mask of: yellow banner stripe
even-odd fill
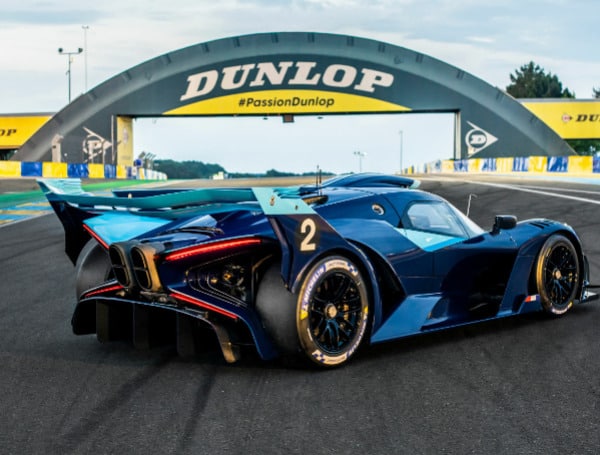
[[[313,90],[269,90],[234,94],[199,101],[167,111],[163,115],[203,115],[214,114],[237,115],[257,115],[290,114],[298,113],[309,114],[360,112],[388,112],[411,111],[408,107],[373,98],[358,95],[334,92]]]
[[[564,139],[587,139],[600,138],[600,101],[565,101],[545,102],[524,102],[523,105],[537,116],[560,136]]]
[[[0,116],[0,147],[7,148],[19,148],[45,123],[50,119],[50,115],[41,115],[37,116]]]

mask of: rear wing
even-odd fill
[[[63,225],[65,232],[65,251],[74,264],[80,252],[93,234],[105,247],[112,242],[131,239],[181,219],[204,215],[243,210],[256,211],[261,210],[269,220],[282,248],[282,276],[290,288],[305,266],[325,251],[333,249],[351,250],[356,254],[360,254],[355,247],[348,242],[301,197],[303,191],[299,187],[208,188],[161,192],[156,190],[149,193],[121,190],[115,195],[93,195],[82,190],[80,179],[51,180],[41,179],[38,183]],[[318,200],[321,196],[312,192],[311,200]]]
[[[137,191],[129,193],[121,190],[115,195],[95,195],[82,190],[81,179],[39,179],[38,183],[63,226],[65,233],[65,252],[74,264],[81,250],[90,238],[90,234],[85,225],[91,225],[95,228],[102,227],[107,242],[125,236],[132,238],[145,232],[151,227],[155,228],[181,218],[211,213],[217,213],[235,210],[254,210],[258,208],[254,194],[251,189],[242,188],[238,189],[220,188],[182,190],[183,191],[155,191],[148,193]],[[107,234],[112,231],[112,238]],[[120,233],[115,237],[116,232]]]
[[[169,191],[158,193],[154,192],[149,196],[142,196],[140,191],[128,192],[121,190],[113,196],[99,196],[83,191],[80,179],[59,179],[55,180],[45,179],[39,179],[38,183],[50,203],[57,201],[85,207],[114,208],[133,209],[150,211],[155,210],[163,210],[167,208],[177,208],[210,203],[234,203],[251,201],[255,200],[251,189],[208,188],[177,191]],[[134,193],[137,197],[130,197]],[[126,193],[128,197],[124,197]]]

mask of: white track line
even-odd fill
[[[461,180],[462,183],[469,183],[474,184],[494,187],[537,194],[547,196],[571,200],[579,202],[583,202],[598,205],[600,205],[600,201],[596,200],[556,193],[525,187],[513,185],[476,181],[466,180]]]
[[[566,188],[553,188],[538,186],[527,185],[523,185],[520,187],[526,188],[543,190],[547,190],[549,189],[557,191],[575,193],[587,194],[598,195],[600,196],[600,191],[582,190],[578,189]]]

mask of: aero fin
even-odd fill
[[[40,187],[45,194],[52,193],[57,194],[80,195],[90,194],[82,190],[81,179],[75,179],[38,179],[37,182]]]

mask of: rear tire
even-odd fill
[[[76,262],[76,296],[78,300],[84,292],[90,289],[100,285],[110,279],[112,273],[112,269],[109,257],[107,251],[99,245],[96,240],[90,239],[81,251]]]
[[[281,274],[281,266],[278,262],[269,267],[262,279],[259,285],[256,300],[256,308],[265,329],[276,345],[281,354],[287,357],[297,357],[300,352],[300,345],[296,330],[295,312],[296,306],[296,296],[287,290],[283,281]]]
[[[299,294],[295,295],[286,290],[282,281],[279,266],[274,266],[269,270],[261,283],[257,298],[257,309],[263,321],[265,328],[280,349],[288,356],[300,356],[322,367],[334,367],[344,364],[353,356],[363,340],[368,323],[369,303],[366,285],[358,268],[349,260],[341,256],[329,256],[315,263],[306,275]]]
[[[536,281],[537,289],[541,299],[544,310],[555,315],[561,315],[567,312],[572,306],[578,294],[580,285],[580,265],[576,249],[568,238],[561,235],[553,235],[546,240],[539,253],[536,268]]]

